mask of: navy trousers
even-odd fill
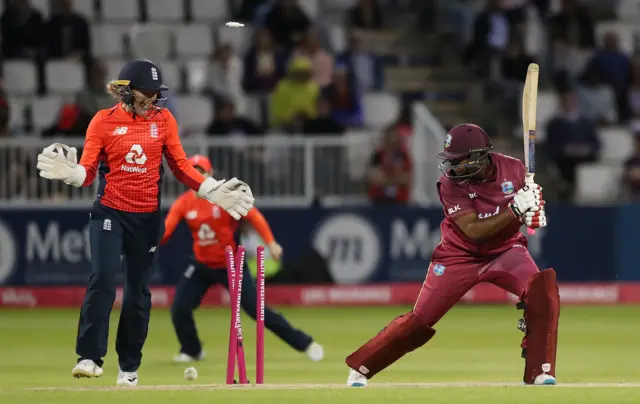
[[[205,294],[210,287],[216,284],[221,284],[228,290],[228,280],[226,268],[212,269],[201,263],[195,262],[188,267],[176,288],[176,292],[171,310],[172,320],[181,347],[180,352],[196,358],[202,351],[202,343],[198,336],[193,314],[194,310],[199,306]],[[297,351],[304,352],[313,340],[310,336],[292,326],[284,317],[267,306],[265,310],[265,327],[272,332]],[[245,263],[243,270],[243,282],[241,294],[241,306],[244,312],[255,320],[257,299],[255,281]]]
[[[124,285],[122,306],[116,339],[116,348],[120,369],[127,372],[133,372],[139,368],[142,357],[142,349],[147,336],[151,305],[151,297],[149,283],[153,270],[154,255],[164,231],[164,222],[161,212],[143,213],[132,213],[119,211],[105,206],[97,202],[92,209],[90,219],[90,239],[92,259],[92,270],[81,311],[78,327],[76,350],[80,360],[91,359],[101,367],[108,348],[109,319],[116,295],[116,286],[119,276],[124,268]]]

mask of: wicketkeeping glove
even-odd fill
[[[234,219],[239,220],[242,216],[246,216],[253,206],[255,200],[248,185],[236,178],[226,181],[218,181],[212,178],[207,178],[201,185],[197,194],[212,203],[221,207],[231,215]]]
[[[69,185],[80,187],[82,186],[86,177],[86,172],[83,166],[77,164],[77,150],[73,147],[58,143],[55,143],[45,148],[38,156],[37,161],[37,167],[40,177],[52,180],[60,180]]]

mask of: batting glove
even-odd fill
[[[86,177],[86,172],[83,166],[77,164],[77,150],[73,147],[58,143],[55,143],[45,148],[38,156],[37,161],[37,167],[40,177],[52,180],[60,180],[69,185],[77,187],[82,187]]]
[[[523,221],[526,226],[533,229],[539,228],[546,227],[547,223],[546,215],[543,205],[537,210],[533,210],[527,211],[524,215]]]
[[[533,209],[538,210],[544,203],[541,192],[542,188],[538,184],[532,183],[527,185],[518,191],[512,200],[509,205],[514,214],[522,220],[524,221],[525,217],[524,214]]]

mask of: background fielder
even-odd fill
[[[166,218],[166,229],[162,240],[163,244],[168,241],[178,224],[185,219],[192,233],[194,258],[176,287],[176,292],[171,310],[172,320],[180,345],[180,354],[174,358],[176,362],[185,362],[204,359],[202,343],[198,337],[193,312],[198,307],[209,288],[214,285],[222,285],[228,289],[228,274],[226,268],[226,259],[225,248],[230,245],[236,250],[235,236],[240,223],[217,206],[209,204],[192,191],[187,191],[174,202]],[[306,353],[309,358],[315,361],[321,360],[324,355],[322,347],[313,341],[309,335],[295,328],[280,314],[265,306],[265,326],[295,350]],[[263,215],[254,207],[246,217],[267,245],[271,256],[278,261],[282,254],[282,249],[275,239]],[[245,261],[243,269],[243,285],[241,295],[241,307],[252,319],[256,319],[256,284]],[[213,169],[208,157],[194,154],[189,160],[205,177],[213,174]]]

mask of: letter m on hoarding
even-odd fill
[[[418,254],[420,258],[428,259],[432,250],[432,246],[430,242],[430,231],[428,221],[423,219],[417,220],[414,224],[411,233],[405,220],[397,219],[391,223],[391,239],[390,254],[393,259],[405,258],[410,259],[416,258]]]

